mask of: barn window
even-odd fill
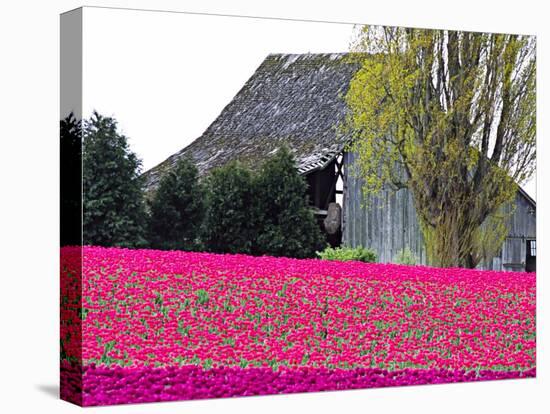
[[[530,240],[529,243],[529,255],[532,257],[536,257],[536,241],[534,240]]]

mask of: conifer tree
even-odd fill
[[[288,148],[282,146],[276,154],[265,162],[258,178],[257,190],[259,218],[257,248],[260,253],[275,256],[283,256],[300,258],[315,257],[316,250],[321,250],[325,241],[318,224],[308,203],[307,190],[307,183],[297,170],[294,159]]]
[[[150,205],[150,216],[148,230],[150,247],[161,249],[184,250],[200,250],[200,233],[205,207],[202,187],[198,180],[198,171],[194,164],[186,158],[181,158],[175,167],[162,177]]]
[[[117,131],[117,121],[110,117],[106,117],[94,112],[90,119],[84,123],[82,163],[83,217],[83,244],[88,245],[136,247],[145,245],[144,233],[145,219],[142,185],[140,174],[141,161],[129,148],[127,137]]]
[[[204,237],[206,246],[209,251],[221,253],[236,253],[253,254],[257,252],[255,246],[258,229],[257,217],[256,188],[255,178],[252,173],[238,162],[233,162],[213,170],[207,180],[208,210],[204,228]]]

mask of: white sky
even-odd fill
[[[118,121],[121,131],[128,137],[131,148],[143,160],[143,171],[151,168],[199,137],[235,95],[269,53],[327,53],[348,51],[354,25],[227,17],[95,8],[84,8],[83,28],[83,116],[88,117],[94,109],[104,115],[112,116]],[[536,187],[534,179],[523,187],[534,199]]]

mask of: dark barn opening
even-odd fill
[[[335,160],[328,165],[328,166],[321,170],[318,170],[307,175],[306,178],[308,185],[308,193],[310,204],[320,210],[327,210],[329,203],[335,201],[335,183],[337,179],[335,165]]]
[[[525,270],[528,272],[535,272],[536,270],[536,240],[527,240],[526,243],[527,243],[526,248],[526,266]]]
[[[338,179],[342,177],[342,168],[341,157],[337,157],[323,168],[310,173],[306,175],[306,179],[308,186],[308,195],[310,204],[313,208],[316,217],[320,227],[326,235],[327,241],[331,247],[340,247],[342,243],[341,213],[341,204],[338,208],[334,205],[337,201],[336,194],[343,194],[342,190],[338,188]],[[331,220],[331,225],[326,222]]]

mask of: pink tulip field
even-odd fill
[[[184,252],[91,247],[64,247],[62,251],[61,328],[62,392],[68,399],[87,405],[98,405],[315,391],[530,377],[535,376],[536,339],[535,330],[535,274],[317,260]]]

